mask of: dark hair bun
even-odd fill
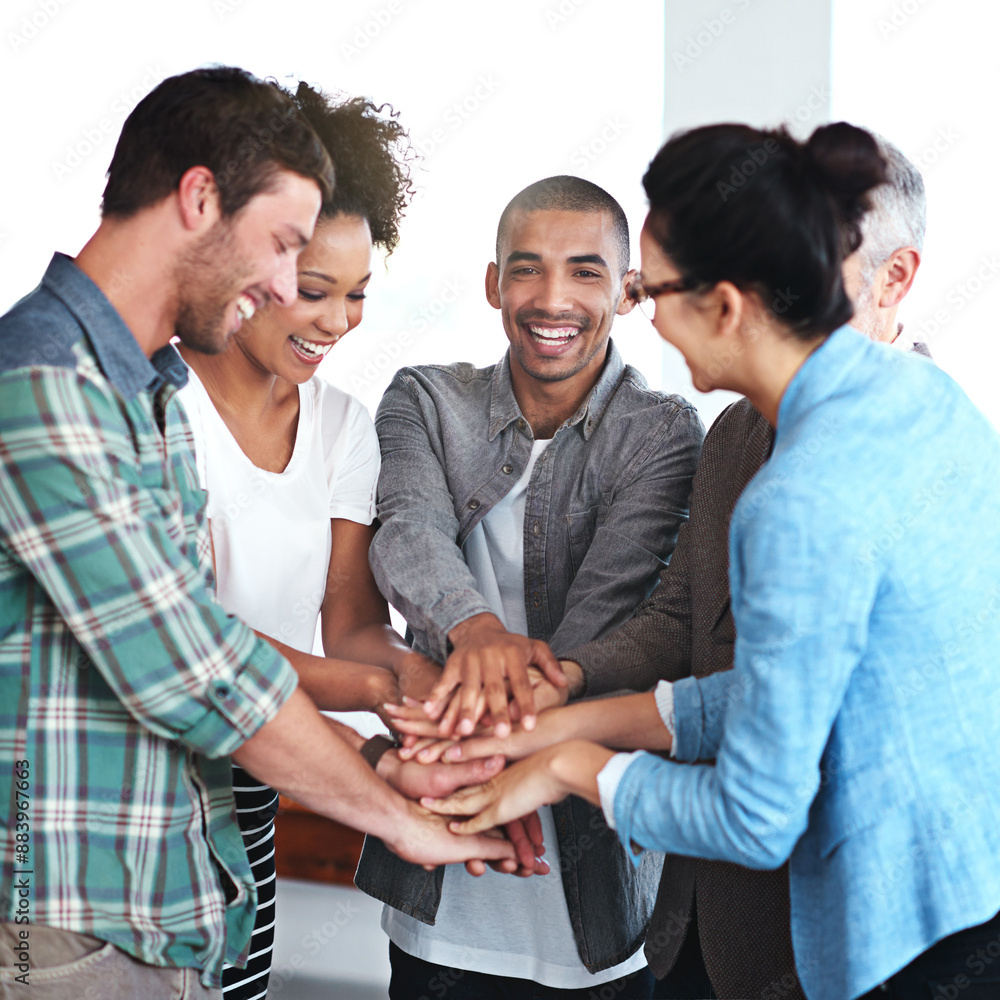
[[[869,133],[845,122],[839,122],[817,128],[804,146],[804,153],[811,165],[830,191],[842,220],[843,228],[843,253],[845,257],[861,245],[860,223],[864,213],[870,209],[869,193],[871,189],[885,182],[887,165],[879,150],[874,137]]]
[[[830,332],[850,320],[854,309],[842,286],[841,264],[861,244],[860,222],[869,205],[867,193],[885,180],[886,167],[872,135],[844,122],[818,128],[804,144],[783,129],[763,130],[736,123],[706,126],[673,135],[655,156],[642,180],[651,207],[647,228],[679,271],[696,288],[728,281],[759,296],[763,305],[796,335],[806,339]]]

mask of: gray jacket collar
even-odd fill
[[[559,429],[576,425],[586,418],[581,430],[585,440],[589,440],[604,414],[624,371],[624,363],[613,341],[609,339],[606,359],[599,378],[585,400],[574,414],[563,423]],[[493,441],[496,436],[513,422],[520,420],[527,426],[514,394],[510,370],[510,348],[503,358],[495,367],[491,379],[491,398],[488,440]]]

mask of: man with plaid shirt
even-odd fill
[[[140,103],[126,122],[109,172],[100,227],[75,260],[56,254],[38,288],[0,319],[0,828],[0,994],[50,1000],[218,997],[222,963],[244,960],[257,899],[233,811],[229,756],[316,811],[374,832],[418,863],[514,856],[510,843],[489,838],[469,846],[390,789],[324,720],[297,686],[295,672],[273,647],[215,604],[211,594],[211,557],[187,424],[174,396],[187,371],[170,342],[175,334],[193,348],[214,353],[263,302],[289,303],[297,295],[296,256],[311,236],[321,200],[332,191],[333,170],[324,149],[285,93],[236,69],[218,68],[167,79]]]

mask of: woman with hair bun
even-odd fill
[[[361,322],[374,244],[389,253],[398,245],[398,223],[411,195],[407,136],[392,110],[359,97],[336,103],[302,82],[293,97],[326,147],[335,165],[336,185],[331,197],[322,206],[313,237],[298,259],[298,301],[287,307],[241,303],[243,323],[223,353],[214,356],[179,348],[190,369],[190,381],[181,393],[195,436],[199,475],[206,490],[219,602],[278,646],[299,672],[300,684],[321,709],[371,710],[399,698],[401,678],[418,694],[437,677],[437,669],[412,651],[390,627],[387,607],[370,574],[367,555],[372,535],[380,455],[372,419],[360,402],[316,376],[317,366],[337,341]],[[266,995],[274,927],[274,820],[278,794],[234,766],[236,810],[259,892],[257,917],[246,970],[227,967],[222,981],[227,1000],[254,1000]],[[325,657],[311,656],[318,618]]]
[[[657,153],[643,180],[650,207],[641,236],[642,272],[633,296],[654,306],[654,328],[683,354],[698,389],[728,388],[743,393],[776,430],[772,456],[744,490],[730,521],[730,574],[736,637],[733,670],[674,683],[668,705],[650,693],[599,702],[604,729],[630,733],[610,746],[670,750],[676,761],[644,753],[620,754],[581,739],[558,744],[517,762],[490,784],[426,804],[443,813],[475,817],[451,827],[470,834],[574,793],[600,804],[626,845],[768,869],[790,860],[792,933],[798,977],[808,998],[993,996],[1000,982],[992,957],[1000,937],[1000,768],[1000,693],[995,666],[1000,640],[1000,438],[950,377],[925,360],[871,341],[846,325],[853,312],[841,278],[841,261],[857,247],[869,193],[885,177],[885,165],[870,134],[840,122],[819,129],[803,144],[784,132],[721,124],[678,134]]]

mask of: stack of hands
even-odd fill
[[[428,669],[429,661],[400,680],[401,704],[384,703],[378,713],[402,740],[402,745],[381,755],[376,770],[391,786],[432,813],[458,818],[448,824],[452,832],[462,834],[486,833],[507,838],[515,849],[516,859],[465,862],[470,874],[483,874],[487,863],[496,870],[522,876],[547,873],[538,807],[563,799],[570,790],[554,776],[541,752],[571,735],[561,733],[557,709],[583,686],[579,665],[556,659],[546,643],[508,632],[493,615],[482,615],[463,623],[450,633],[454,649],[443,668]]]

